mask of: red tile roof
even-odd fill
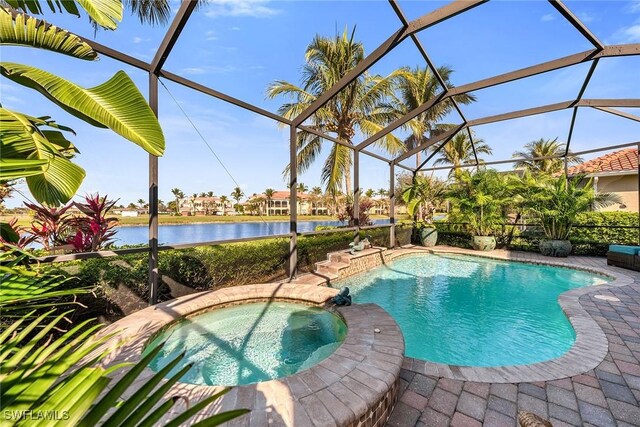
[[[271,195],[271,200],[288,200],[290,197],[290,190],[278,190],[274,192],[272,196]],[[311,196],[309,193],[298,192],[297,195],[298,199],[303,200],[309,199]],[[266,199],[266,194],[262,193],[251,197],[261,197]]]
[[[598,173],[608,173],[631,171],[637,172],[638,168],[638,148],[628,148],[601,156],[572,167],[568,168],[568,175],[572,175]]]

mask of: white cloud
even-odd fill
[[[556,19],[556,16],[553,14],[546,14],[542,16],[541,19],[542,22],[548,22]]]
[[[218,37],[215,32],[216,31],[210,30],[206,32],[205,36],[205,40],[209,41],[213,41],[218,40]]]
[[[255,17],[259,18],[272,17],[279,14],[282,11],[268,6],[269,0],[211,0],[206,4],[204,14],[208,17],[213,18],[221,16],[244,17]]]
[[[629,12],[630,13],[640,13],[640,0],[633,0],[629,2],[627,9]]]
[[[608,43],[635,43],[640,42],[640,18],[630,25],[621,27],[611,36],[610,40],[607,40]]]
[[[239,67],[231,65],[226,65],[224,66],[211,66],[189,67],[182,68],[180,71],[181,74],[186,75],[193,75],[216,74],[221,74],[235,72],[250,71],[261,70],[265,68],[263,65],[251,65],[244,67]]]
[[[240,27],[236,26],[230,28],[232,29],[230,30],[235,31],[239,31],[240,29]]]
[[[216,74],[222,74],[236,72],[250,71],[261,70],[265,68],[263,65],[251,65],[244,67],[239,67],[231,65],[227,65],[225,66],[211,66],[191,67],[187,67],[180,70],[180,73],[184,75],[193,75]]]
[[[21,98],[16,96],[3,94],[2,98],[2,102],[6,105],[14,105],[16,104],[21,105],[25,104],[25,101]]]
[[[144,42],[149,41],[149,39],[147,39],[136,36],[137,37],[134,37],[132,41],[134,44],[138,44]]]
[[[619,31],[622,37],[624,42],[629,43],[640,42],[640,23],[624,28]]]
[[[578,14],[578,18],[584,23],[589,23],[594,21],[595,20],[595,16],[590,14],[586,12],[582,12]]]

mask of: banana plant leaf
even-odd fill
[[[51,11],[55,13],[57,7],[60,12],[64,8],[66,12],[80,17],[80,15],[76,5],[73,1],[63,0],[49,0],[45,1],[37,0],[5,0],[6,3],[13,8],[36,14],[43,14],[44,11],[42,7],[43,3],[49,5]]]
[[[47,50],[85,60],[95,60],[98,56],[89,44],[85,43],[77,36],[65,30],[49,24],[43,20],[22,14],[18,13],[12,13],[10,9],[0,7],[0,45],[12,45],[32,47]]]
[[[68,13],[78,16],[80,15],[76,2],[82,7],[94,22],[104,28],[114,30],[122,19],[124,9],[122,0],[74,0],[45,0],[6,0],[4,1],[12,8],[35,14],[43,14],[43,4],[48,4],[51,11],[55,13],[57,11],[62,12],[63,8]]]
[[[72,143],[65,138],[60,131],[41,131],[40,126],[47,126],[67,130],[69,128],[58,126],[54,122],[32,117],[0,107],[0,149],[2,153],[2,160],[0,164],[0,180],[6,180],[25,177],[29,188],[32,194],[39,202],[54,206],[68,202],[76,193],[86,175],[84,169],[68,160],[77,151]],[[22,163],[23,169],[18,168]]]
[[[104,28],[111,29],[115,29],[123,17],[123,5],[122,0],[76,0],[78,3],[96,23]]]
[[[153,155],[160,156],[164,153],[165,142],[162,130],[154,114],[144,98],[127,74],[122,71],[117,72],[110,80],[94,88],[86,89],[55,75],[33,67],[14,63],[0,62],[0,73],[14,82],[38,91],[69,113],[97,127],[109,128],[125,138],[135,143]]]

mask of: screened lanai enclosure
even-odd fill
[[[390,0],[388,4],[375,3],[377,8],[385,7],[397,30],[380,36],[384,41],[299,114],[290,119],[223,92],[215,86],[210,87],[186,77],[197,73],[172,72],[165,67],[170,56],[178,49],[189,50],[189,46],[179,45],[180,38],[188,31],[198,32],[204,37],[210,36],[201,22],[192,28],[188,24],[201,13],[195,1],[183,0],[151,60],[146,61],[87,38],[83,39],[97,52],[148,74],[149,89],[148,102],[157,116],[159,109],[159,87],[167,82],[200,93],[267,119],[289,129],[289,152],[290,224],[288,233],[268,237],[289,238],[288,275],[294,279],[298,269],[298,216],[297,207],[299,175],[298,164],[298,132],[303,131],[317,136],[329,144],[347,147],[352,152],[354,228],[346,228],[357,236],[363,227],[357,222],[363,175],[361,164],[365,156],[375,160],[377,173],[388,176],[389,184],[390,222],[386,225],[392,247],[395,242],[396,175],[400,171],[407,171],[414,175],[422,171],[435,172],[452,168],[433,166],[433,159],[458,133],[465,133],[471,141],[476,161],[458,166],[464,168],[515,163],[521,159],[503,158],[481,162],[475,148],[478,139],[474,129],[503,122],[554,113],[566,123],[565,153],[555,157],[564,159],[565,173],[569,165],[567,159],[571,148],[573,156],[640,146],[640,137],[609,144],[604,138],[599,146],[580,150],[580,115],[592,118],[594,112],[601,114],[598,118],[611,116],[634,124],[640,131],[640,99],[636,97],[589,97],[589,85],[596,76],[619,87],[636,90],[640,81],[640,72],[627,81],[610,74],[608,67],[597,74],[605,61],[617,58],[640,65],[637,60],[640,55],[640,43],[607,44],[591,30],[585,21],[562,1],[550,1],[549,20],[562,20],[566,23],[564,35],[575,38],[577,46],[589,45],[588,49],[557,57],[550,56],[561,50],[554,45],[529,43],[525,46],[517,40],[505,44],[480,38],[476,43],[480,52],[469,52],[454,45],[447,47],[450,57],[462,62],[472,57],[481,69],[483,55],[489,61],[496,61],[496,50],[503,49],[502,54],[507,56],[521,49],[538,49],[554,59],[495,75],[449,86],[439,71],[441,65],[430,56],[431,46],[420,35],[440,27],[465,32],[465,23],[475,19],[475,10],[491,7],[488,2],[479,0],[457,1],[442,5],[429,2],[406,2]],[[330,100],[349,88],[350,83],[374,68],[377,63],[394,59],[394,52],[400,49],[415,51],[416,62],[428,66],[440,84],[435,96],[391,122],[377,132],[354,143],[346,142],[330,132],[323,132],[310,125],[317,111]],[[158,216],[159,159],[151,154],[148,162],[149,214],[149,242],[147,247],[64,255],[54,255],[41,258],[45,262],[115,256],[149,252],[149,266],[150,304],[158,301],[158,251],[248,240],[252,238],[173,245],[159,245]],[[376,148],[376,143],[389,134],[401,132],[404,125],[417,116],[445,102],[453,104],[453,112],[447,118],[454,126],[399,154],[390,154]],[[510,100],[511,85],[525,79],[533,79],[541,85],[578,86],[575,94],[559,102],[513,109],[527,100],[516,89],[513,94],[521,99],[515,103]],[[507,88],[501,93],[502,105],[490,105],[496,114],[472,118],[458,100],[461,95],[472,94],[503,85]],[[565,69],[574,70],[568,83],[553,74]],[[195,48],[187,54],[195,63],[207,53]],[[261,46],[267,50],[284,49],[287,43],[286,32],[282,32],[282,46]],[[486,24],[518,27],[516,22],[495,21]],[[313,27],[313,18],[300,16],[300,23]],[[251,157],[251,150],[237,150],[238,157]],[[360,15],[340,18],[358,23]],[[362,1],[362,17],[366,16],[367,5]],[[547,74],[555,76],[550,83],[543,80]],[[415,17],[409,18],[405,8],[410,8]],[[233,29],[220,29],[230,34],[235,37]],[[483,96],[478,95],[478,104],[483,104]],[[285,8],[291,5],[282,2],[278,7]],[[605,135],[613,133],[615,127],[605,131]],[[259,46],[260,40],[247,42]],[[243,123],[235,123],[239,131]]]

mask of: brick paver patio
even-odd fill
[[[618,271],[633,278],[634,284],[615,288],[603,289],[594,288],[593,292],[580,297],[580,303],[604,331],[609,342],[609,350],[604,360],[594,369],[579,375],[547,382],[508,384],[497,384],[462,381],[425,375],[406,369],[401,370],[401,395],[387,426],[515,426],[517,410],[530,411],[551,421],[554,426],[640,426],[640,274],[620,269]],[[589,265],[595,268],[607,269],[606,262],[603,258],[569,257],[579,264]],[[614,297],[620,301],[596,298],[596,295]],[[518,254],[516,258],[527,259],[528,255]]]

